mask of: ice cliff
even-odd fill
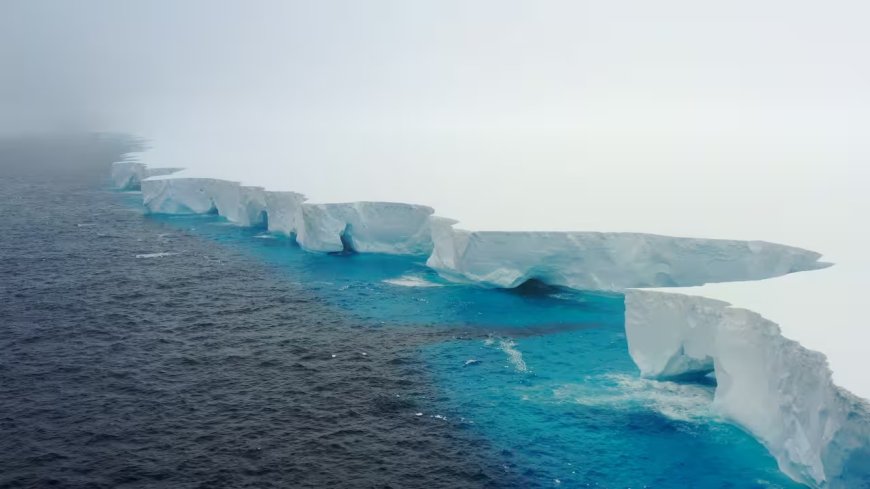
[[[111,177],[115,187],[122,190],[139,190],[141,185],[142,180],[154,176],[166,175],[174,173],[181,169],[175,168],[149,168],[143,163],[133,160],[126,160],[113,163]]]
[[[351,203],[305,204],[301,208],[301,222],[297,232],[297,240],[304,249],[329,252],[347,251],[398,254],[425,254],[430,252],[432,247],[429,226],[429,219],[434,209],[425,206],[409,204],[381,202],[355,202]]]
[[[303,249],[316,252],[341,252],[345,251],[396,254],[428,254],[432,248],[430,221],[434,209],[420,205],[383,202],[363,202],[312,204],[306,203],[303,195],[293,192],[275,192],[224,180],[204,178],[159,177],[142,180],[143,205],[152,213],[169,214],[217,214],[236,224],[243,226],[264,226],[270,231],[293,237]]]
[[[686,379],[711,374],[718,380],[715,403],[721,413],[757,436],[777,459],[782,470],[794,479],[819,488],[870,488],[870,412],[865,401],[834,385],[824,356],[782,336],[777,325],[750,311],[730,307],[729,303],[700,297],[636,289],[656,287],[685,287],[718,282],[758,280],[829,266],[813,251],[767,242],[685,238],[635,233],[566,232],[479,232],[456,229],[454,220],[435,216],[432,208],[422,205],[382,202],[309,203],[301,193],[272,191],[225,180],[171,176],[175,169],[151,169],[133,160],[115,163],[111,176],[118,189],[142,188],[143,203],[149,212],[169,214],[217,214],[240,226],[256,226],[294,238],[303,249],[315,252],[348,252],[428,255],[427,265],[449,280],[506,288],[516,287],[531,279],[571,289],[625,292],[627,338],[631,356],[644,376]]]
[[[512,288],[532,279],[552,285],[582,290],[618,290],[643,287],[682,287],[714,282],[755,280],[828,266],[819,262],[820,254],[798,248],[759,241],[744,241],[684,238],[635,233],[566,232],[474,232],[454,229],[449,223],[433,226],[434,250],[427,263],[444,277],[478,283],[494,287]]]
[[[659,378],[691,377],[712,373],[717,381],[714,405],[721,414],[754,434],[776,458],[781,470],[794,479],[811,486],[838,489],[870,487],[870,408],[866,402],[834,384],[824,354],[807,349],[782,335],[779,326],[752,311],[732,307],[726,302],[684,294],[639,290],[625,291],[626,331],[630,354],[644,376]]]

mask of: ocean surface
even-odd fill
[[[531,283],[513,292],[446,283],[424,266],[425,258],[372,255],[320,255],[303,252],[291,240],[258,230],[235,227],[215,216],[146,216],[138,193],[114,191],[108,185],[109,165],[131,144],[121,139],[78,137],[0,140],[0,294],[0,487],[387,487],[798,488],[777,469],[775,461],[753,437],[717,418],[710,408],[714,386],[709,383],[681,384],[640,379],[627,353],[621,296],[577,293]]]

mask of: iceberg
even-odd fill
[[[268,191],[267,189],[264,193],[266,215],[264,217],[266,221],[266,227],[268,231],[287,236],[295,236],[300,225],[298,221],[303,203],[305,199],[304,195],[295,192],[287,191]]]
[[[351,251],[356,252],[413,255],[430,253],[432,246],[429,220],[434,211],[431,207],[412,204],[381,202],[355,202],[351,203],[305,204],[301,208],[301,225],[297,232],[297,240],[301,247],[310,251],[331,252]]]
[[[782,471],[796,480],[820,488],[870,487],[870,411],[867,402],[835,384],[825,356],[783,336],[777,324],[752,311],[732,307],[728,301],[669,292],[674,287],[719,286],[725,282],[754,281],[829,267],[817,252],[770,242],[672,237],[652,234],[608,232],[529,232],[471,231],[455,228],[457,221],[435,215],[429,206],[390,202],[309,203],[303,194],[290,191],[274,191],[226,180],[174,175],[175,169],[150,169],[138,161],[126,160],[113,165],[112,178],[118,188],[141,187],[144,205],[149,212],[171,214],[217,214],[238,225],[264,227],[270,232],[289,236],[307,251],[325,253],[356,252],[428,256],[427,265],[448,280],[509,289],[531,280],[573,289],[621,292],[625,295],[626,331],[630,355],[644,377],[690,380],[711,374],[718,379],[714,404],[722,415],[754,434],[776,458]]]
[[[111,173],[111,178],[115,188],[122,190],[140,190],[142,181],[150,177],[174,174],[182,169],[176,168],[150,168],[146,165],[140,162],[133,160],[126,160],[113,163]]]
[[[723,416],[753,433],[776,459],[781,470],[792,478],[813,487],[838,489],[870,487],[870,404],[835,384],[825,356],[783,336],[778,325],[754,312],[730,306],[729,302],[677,293],[643,290],[625,291],[626,320],[625,325],[630,354],[644,376],[654,378],[677,378],[713,374],[717,382],[714,405]]]
[[[143,204],[150,213],[165,214],[218,214],[223,210],[225,217],[234,217],[238,214],[233,204],[238,202],[239,184],[223,180],[204,178],[168,178],[149,178],[142,181]]]
[[[821,255],[815,252],[769,242],[684,238],[637,233],[468,231],[454,228],[448,223],[437,223],[433,228],[434,251],[426,264],[448,279],[478,283],[490,287],[513,288],[533,279],[550,285],[582,290],[618,291],[629,288],[693,286],[713,282],[757,280],[795,272],[822,268],[829,265],[819,261]]]
[[[220,179],[165,176],[156,176],[142,181],[143,202],[148,212],[163,214],[217,214],[240,226],[264,226],[270,231],[293,237],[303,249],[315,252],[354,252],[420,255],[428,254],[432,248],[430,221],[434,209],[421,205],[385,202],[365,202],[308,204],[303,195],[295,192],[275,192]]]
[[[142,181],[143,203],[149,212],[163,214],[217,214],[240,226],[253,227],[268,226],[267,192],[259,187],[243,186],[236,182],[205,178],[168,178],[150,178]],[[281,204],[280,199],[272,199],[276,206]],[[279,219],[278,223],[287,221]],[[280,208],[285,211],[286,205]]]

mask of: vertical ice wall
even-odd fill
[[[607,290],[616,291],[634,287],[676,287],[698,285],[706,283],[761,279],[799,271],[817,269],[828,265],[819,262],[820,255],[815,252],[773,243],[754,241],[684,238],[635,233],[565,232],[476,232],[454,229],[447,223],[440,223],[433,228],[434,250],[427,264],[445,277],[497,287],[512,288],[532,279],[553,285],[582,290]]]
[[[214,213],[224,217],[230,222],[243,226],[267,226],[269,230],[293,236],[303,249],[318,252],[340,252],[345,251],[394,254],[428,254],[432,248],[430,225],[433,209],[423,205],[383,202],[367,202],[312,204],[305,203],[303,195],[293,192],[271,192],[258,187],[243,186],[236,182],[205,178],[148,178],[142,182],[143,202],[149,212],[169,214],[201,214]]]
[[[283,191],[270,191],[266,190],[264,195],[266,207],[266,211],[267,227],[269,231],[289,236],[295,236],[300,225],[301,207],[306,198],[303,195],[295,192]]]
[[[303,204],[302,209],[302,224],[296,239],[303,248],[314,251],[338,252],[343,250],[361,252],[399,254],[428,254],[432,248],[429,220],[434,211],[426,206],[398,203],[372,202],[357,202],[333,204]]]
[[[714,403],[720,413],[753,433],[776,458],[781,470],[794,479],[814,487],[849,488],[870,487],[870,409],[867,402],[834,385],[825,355],[808,349],[782,335],[778,325],[751,311],[732,307],[726,302],[700,297],[654,291],[630,290],[625,293],[627,339],[631,356],[645,377],[668,378],[714,373],[717,383]]]
[[[145,164],[132,160],[115,162],[112,167],[111,174],[112,181],[115,187],[122,190],[139,190],[144,179],[154,176],[168,175],[181,170],[177,168],[149,168]]]

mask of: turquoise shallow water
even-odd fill
[[[415,406],[413,415],[438,420],[487,440],[498,465],[523,477],[521,486],[635,488],[715,488],[800,487],[779,472],[774,461],[757,441],[741,430],[718,419],[710,408],[714,386],[641,380],[629,356],[623,329],[623,306],[621,296],[585,294],[532,285],[513,292],[446,283],[424,265],[425,257],[399,257],[383,255],[320,255],[303,252],[289,239],[269,235],[260,230],[238,228],[212,216],[152,216],[151,218],[249,253],[273,266],[287,280],[299,283],[326,303],[356,317],[363,324],[386,328],[421,327],[442,332],[420,349],[418,356],[439,395],[430,406]],[[133,207],[138,205],[139,194],[122,194]]]

